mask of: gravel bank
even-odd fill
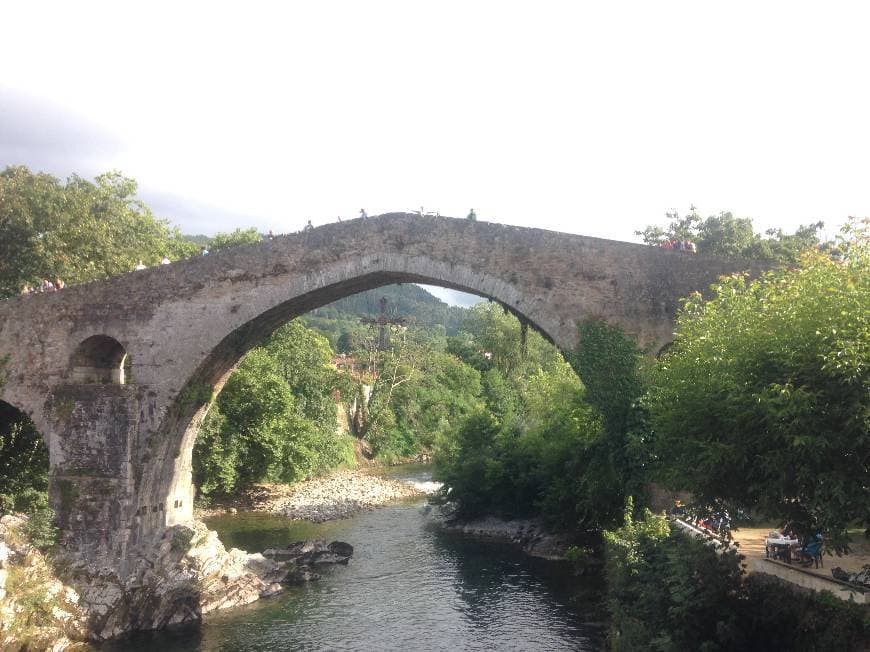
[[[385,478],[360,470],[342,470],[326,476],[289,485],[273,484],[258,485],[231,503],[219,504],[197,515],[202,517],[224,513],[234,509],[275,513],[293,519],[319,522],[348,517],[362,511],[368,511],[395,500],[426,495],[435,490],[426,486],[416,487],[409,483]]]

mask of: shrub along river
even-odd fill
[[[320,580],[307,585],[290,587],[281,595],[243,607],[209,614],[200,626],[138,635],[100,647],[104,650],[145,651],[392,650],[599,650],[604,640],[603,588],[599,580],[574,577],[565,563],[536,561],[502,544],[485,543],[442,532],[427,522],[421,511],[424,499],[400,502],[347,519],[315,524],[255,513],[221,516],[206,521],[227,546],[257,551],[303,539],[341,540],[354,545],[354,555],[348,565],[325,569]],[[386,472],[393,477],[422,483],[430,478],[426,469],[397,467]]]

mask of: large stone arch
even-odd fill
[[[242,246],[48,294],[19,297],[0,302],[0,359],[9,358],[0,397],[28,413],[49,442],[53,479],[74,486],[77,500],[63,508],[65,523],[76,534],[69,539],[86,556],[122,567],[131,546],[145,545],[166,526],[190,518],[190,486],[184,487],[192,435],[203,404],[245,352],[285,321],[349,294],[395,282],[421,282],[468,291],[496,300],[534,325],[562,349],[572,349],[577,343],[576,321],[593,317],[618,325],[653,352],[669,341],[680,298],[705,289],[722,274],[742,271],[759,272],[765,264],[716,258],[568,234],[455,219],[395,214],[329,225],[253,245]],[[77,384],[69,366],[78,345],[93,335],[112,337],[132,360],[128,384]]]
[[[409,259],[400,255],[374,261],[360,261],[365,273],[355,277],[356,270],[328,268],[322,271],[321,279],[333,281],[317,290],[303,293],[269,308],[226,334],[202,360],[184,384],[159,427],[159,437],[166,451],[145,461],[142,468],[153,467],[153,473],[145,470],[140,488],[139,516],[158,514],[156,519],[139,519],[144,526],[136,538],[147,537],[148,530],[187,521],[192,518],[193,488],[191,483],[192,453],[196,435],[208,409],[208,401],[218,393],[239,362],[248,351],[261,343],[280,326],[319,307],[356,293],[396,283],[419,283],[449,287],[496,301],[551,341],[557,340],[542,324],[553,325],[546,314],[525,312],[525,307],[534,305],[497,278],[457,265],[448,271],[453,281],[404,270],[427,269],[447,273],[442,266],[427,259]]]

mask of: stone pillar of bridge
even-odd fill
[[[140,416],[140,403],[136,386],[112,384],[69,384],[56,387],[50,396],[46,408],[51,431],[48,438],[50,455],[49,490],[50,503],[57,515],[62,544],[68,552],[91,563],[119,568],[125,558],[131,527],[135,480],[132,469],[132,448],[137,436]]]

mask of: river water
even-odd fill
[[[100,648],[106,650],[214,651],[325,650],[601,650],[603,643],[601,587],[594,579],[574,578],[565,564],[532,560],[504,545],[478,542],[433,528],[421,513],[422,500],[397,503],[344,520],[313,524],[259,514],[240,514],[207,520],[227,547],[238,547],[251,551],[284,546],[291,541],[315,538],[346,541],[356,548],[350,564],[324,570],[321,580],[247,606],[207,615],[202,625],[151,634],[141,634]],[[397,478],[420,482],[428,479],[426,470],[400,467],[389,472]]]

